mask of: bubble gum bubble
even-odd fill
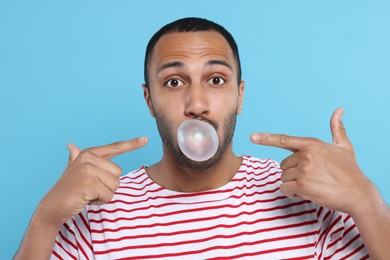
[[[179,146],[182,152],[190,159],[196,161],[204,161],[210,159],[216,152],[218,148],[218,136],[213,126],[206,122],[194,119],[190,119],[183,122],[179,127],[177,131],[177,137]]]

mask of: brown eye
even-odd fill
[[[168,87],[174,88],[177,87],[182,86],[184,84],[181,80],[175,79],[171,79],[169,80],[164,84]]]
[[[225,80],[223,78],[219,77],[214,77],[212,78],[208,81],[208,82],[213,85],[221,85],[225,83]]]

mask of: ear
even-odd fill
[[[155,115],[152,102],[149,88],[145,85],[147,84],[142,84],[142,87],[144,91],[144,98],[149,109],[150,113],[152,117],[155,117]]]
[[[238,99],[238,105],[237,112],[238,116],[240,113],[241,115],[242,109],[244,98],[244,92],[245,82],[242,80],[239,85],[238,90],[239,91],[238,94],[239,94]]]

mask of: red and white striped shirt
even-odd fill
[[[190,193],[177,192],[166,189],[153,182],[148,176],[144,166],[120,178],[120,185],[111,202],[100,206],[88,205],[85,210],[64,225],[57,237],[51,259],[211,259],[368,259],[369,257],[352,218],[346,214],[326,209],[304,199],[289,199],[279,191],[281,170],[278,164],[271,160],[261,160],[247,156],[242,156],[242,164],[233,179],[224,186],[214,190]]]

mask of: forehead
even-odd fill
[[[199,59],[222,59],[232,64],[235,64],[233,53],[227,41],[220,33],[212,31],[205,31],[203,32],[176,32],[163,35],[156,44],[152,53],[151,60],[151,68],[156,67],[166,62],[169,62],[174,60]]]

